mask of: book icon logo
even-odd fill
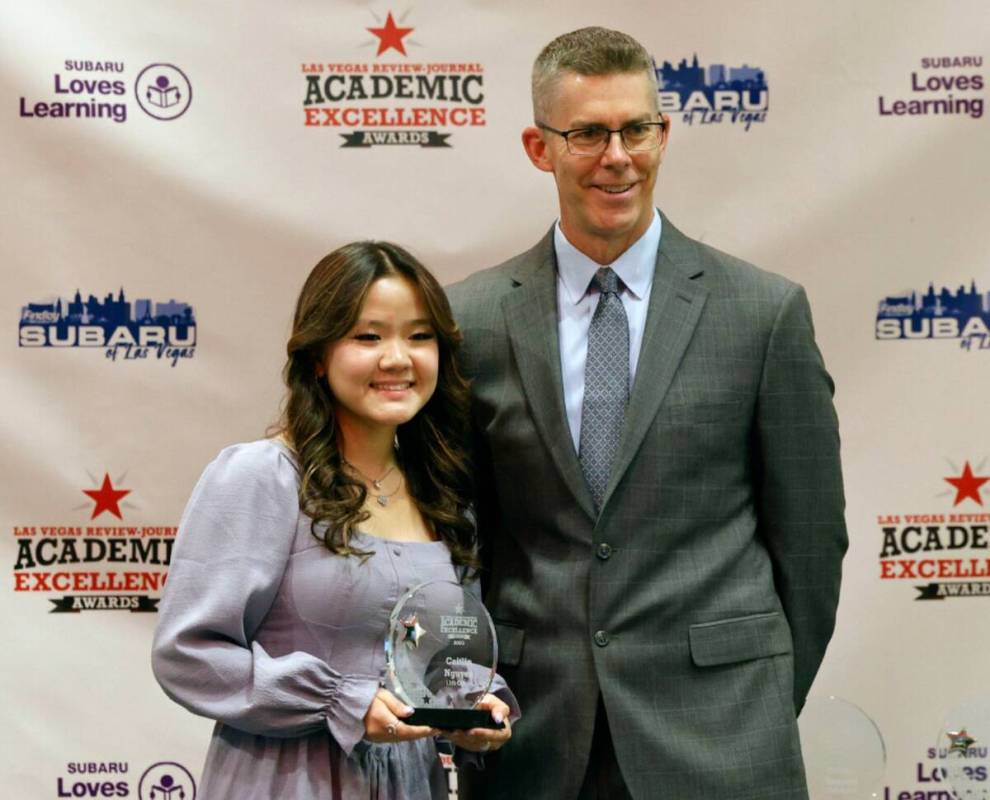
[[[147,66],[139,74],[135,84],[135,95],[141,109],[150,116],[159,120],[173,120],[183,115],[192,101],[192,87],[186,75],[177,67],[171,64],[156,63]]]

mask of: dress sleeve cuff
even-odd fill
[[[356,676],[341,678],[334,687],[327,704],[326,723],[329,732],[346,756],[350,755],[356,744],[364,737],[365,729],[364,718],[380,686],[379,679],[371,677]]]

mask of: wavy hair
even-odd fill
[[[308,276],[297,301],[283,376],[287,390],[281,418],[274,430],[286,438],[294,451],[300,476],[299,499],[301,508],[312,520],[311,531],[330,551],[343,556],[367,557],[371,554],[352,545],[354,529],[371,516],[363,509],[368,489],[345,470],[333,400],[327,381],[317,378],[317,368],[330,344],[345,337],[357,321],[372,283],[387,276],[400,276],[412,282],[420,292],[438,342],[439,364],[436,392],[413,418],[397,428],[397,462],[406,479],[409,495],[429,526],[447,544],[455,564],[478,567],[474,526],[466,517],[471,495],[471,473],[467,453],[469,386],[458,370],[455,357],[462,339],[443,289],[432,274],[406,250],[389,242],[361,241],[343,246],[321,259]]]

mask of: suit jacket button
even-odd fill
[[[597,646],[603,647],[607,646],[609,642],[609,635],[604,630],[600,630],[595,633],[593,639]]]
[[[609,544],[603,542],[598,545],[596,554],[599,559],[604,561],[609,559],[612,553],[612,549]]]

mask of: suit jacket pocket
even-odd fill
[[[679,403],[662,407],[658,415],[659,421],[665,424],[697,424],[716,423],[736,419],[742,416],[747,406],[740,400],[729,400],[727,401],[710,401],[694,403]]]
[[[793,652],[792,639],[787,620],[781,612],[769,612],[691,625],[689,631],[691,657],[695,665],[702,667],[739,662]]]
[[[518,666],[521,659],[525,635],[524,629],[511,623],[494,621],[498,644],[498,663],[508,666]]]

